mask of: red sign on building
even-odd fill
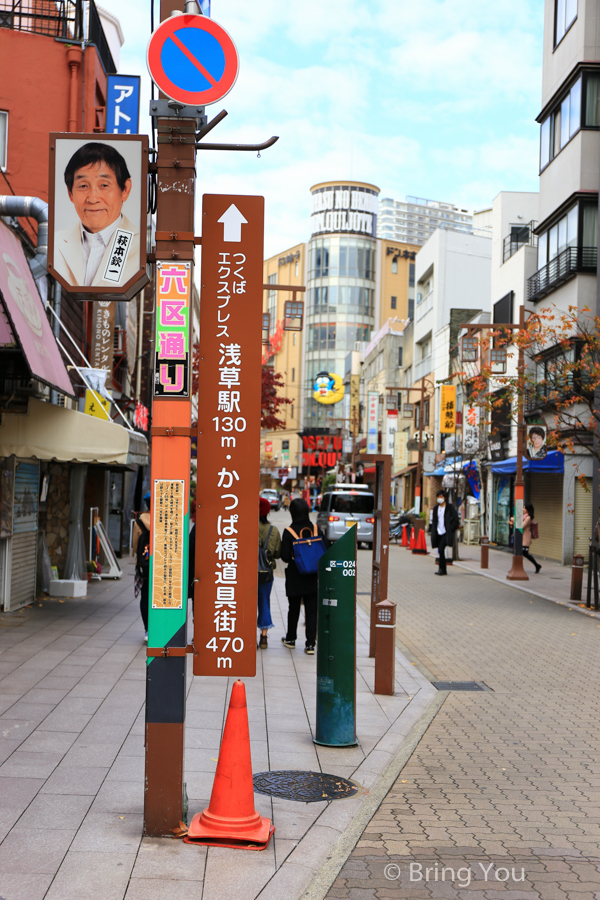
[[[258,516],[260,461],[260,419],[264,204],[263,197],[214,195],[204,195],[202,211],[202,254],[198,426],[197,525],[200,538],[196,542],[196,570],[194,633],[194,674],[243,677],[256,675],[256,632]]]

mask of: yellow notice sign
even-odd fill
[[[184,547],[184,494],[185,482],[181,480],[155,480],[154,485],[153,510],[153,556],[152,579],[152,609],[181,609],[183,605],[184,583],[183,561]]]
[[[89,415],[110,421],[110,401],[93,392],[87,388],[85,396],[85,405],[84,410],[85,414]]]
[[[441,385],[441,392],[440,421],[440,432],[446,434],[455,433],[456,427],[456,387],[453,385]]]

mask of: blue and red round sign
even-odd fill
[[[235,84],[239,68],[239,60],[235,44],[227,32],[213,20],[204,16],[184,14],[172,17],[162,22],[152,35],[148,46],[147,63],[151,77],[162,92],[172,99],[187,105],[206,105],[217,102],[227,94]]]

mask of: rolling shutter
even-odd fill
[[[532,541],[531,552],[535,557],[539,556],[562,562],[563,512],[563,475],[537,474],[531,473],[529,483],[529,492],[530,502],[534,505],[535,519],[538,523],[539,531],[539,539]]]
[[[586,478],[588,491],[583,487],[577,479],[575,482],[575,502],[574,525],[574,554],[582,553],[587,561],[589,549],[589,540],[591,536],[592,518],[592,478]]]

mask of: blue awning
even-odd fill
[[[433,476],[441,477],[445,475],[460,471],[462,465],[461,456],[457,456],[442,461],[432,473],[429,473],[429,477],[435,477]]]
[[[557,474],[562,474],[564,471],[564,455],[558,451],[549,451],[544,459],[538,460],[528,460],[523,457],[523,470],[536,473]],[[505,460],[492,462],[492,472],[495,474],[516,474],[516,456]]]

